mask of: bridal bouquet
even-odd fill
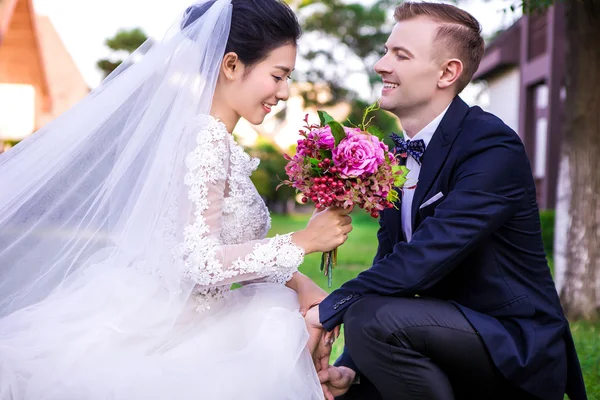
[[[300,132],[302,138],[298,142],[296,154],[292,157],[285,155],[288,162],[285,169],[289,179],[280,184],[291,186],[303,195],[302,202],[312,201],[317,209],[335,206],[346,208],[354,205],[363,209],[376,219],[383,209],[392,208],[406,182],[408,169],[400,164],[397,156],[406,157],[406,154],[397,154],[389,151],[388,147],[383,141],[384,134],[375,126],[370,126],[371,119],[367,120],[370,113],[379,107],[376,103],[365,110],[361,125],[349,127],[342,125],[325,112],[318,111],[320,124],[309,124],[307,114],[304,120],[305,126]],[[337,263],[337,249],[322,255],[320,268],[328,278],[328,284],[331,288],[332,269]]]

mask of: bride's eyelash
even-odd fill
[[[277,76],[273,75],[272,75],[275,80],[278,81],[278,82],[283,80],[285,78]],[[291,82],[292,78],[291,76],[289,76],[285,77],[286,80],[290,80]]]

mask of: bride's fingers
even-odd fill
[[[341,224],[342,226],[349,225],[352,223],[352,217],[351,217],[347,215],[345,216],[343,216],[341,220]]]
[[[323,334],[323,339],[325,343],[325,344],[332,345],[334,341],[334,337],[335,331],[331,331],[329,332],[325,332],[324,336]]]
[[[322,389],[326,400],[334,400],[334,398],[331,392],[327,386],[326,384],[322,384]]]
[[[324,357],[320,360],[320,364],[319,366],[320,370],[327,370],[329,367],[329,357]]]
[[[317,351],[319,347],[321,344],[319,343],[323,340],[322,339],[321,329],[314,328],[310,328],[308,329],[309,337],[306,347],[307,347],[310,353],[310,354],[314,355]]]
[[[322,212],[328,209],[326,208],[318,208],[315,207],[314,211],[313,209],[313,216]]]

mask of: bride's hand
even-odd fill
[[[327,332],[323,331],[319,342],[312,354],[313,362],[315,366],[316,371],[318,372],[329,367],[330,356],[331,354],[334,336],[332,332]]]
[[[296,291],[300,305],[300,312],[304,318],[306,315],[307,311],[311,308],[318,305],[328,294],[310,279],[306,276],[298,272],[294,277],[296,282],[291,287]]]
[[[325,331],[319,321],[319,313],[317,307],[312,307],[307,313],[305,320],[309,336],[307,347],[313,359],[317,372],[328,367],[331,352],[334,341],[339,335],[339,326],[330,332]]]
[[[349,234],[352,230],[352,218],[348,215],[352,210],[352,208],[345,209],[337,207],[331,207],[319,212],[315,212],[307,224],[306,228],[293,234],[292,238],[295,243],[304,249],[306,254],[317,252],[325,252],[333,250],[343,244],[347,239]]]

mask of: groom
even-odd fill
[[[544,255],[534,181],[523,145],[518,136],[497,117],[465,103],[459,96],[477,69],[485,49],[478,22],[471,15],[449,4],[404,3],[395,10],[396,24],[385,46],[386,53],[374,68],[385,82],[380,105],[399,117],[409,142],[395,137],[400,152],[407,153],[409,177],[418,181],[414,190],[406,189],[397,208],[381,213],[377,252],[371,268],[349,281],[308,312],[307,319],[329,331],[344,323],[346,348],[336,364],[318,372],[326,394],[345,399],[431,399],[439,400],[462,399],[535,399],[562,400],[565,392],[574,400],[587,399],[573,340]]]

